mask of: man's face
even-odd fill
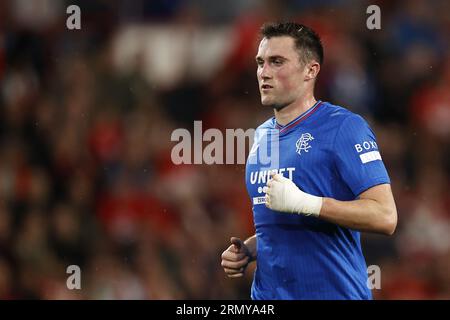
[[[301,95],[305,74],[305,67],[300,61],[299,54],[295,47],[295,42],[293,38],[288,36],[279,36],[281,37],[263,38],[260,44],[256,58],[257,66],[257,75],[262,104],[268,106],[280,109],[292,103]]]

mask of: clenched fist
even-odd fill
[[[318,217],[322,206],[322,198],[305,193],[296,186],[294,182],[286,178],[279,174],[274,174],[268,182],[267,185],[264,189],[266,193],[266,206],[271,209],[276,211],[302,214],[308,216],[312,215]]]
[[[243,276],[246,268],[251,260],[251,255],[247,246],[238,238],[232,237],[230,240],[231,244],[221,255],[222,260],[221,264],[224,270],[228,277],[234,278]]]

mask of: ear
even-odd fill
[[[312,80],[316,78],[320,70],[320,64],[317,62],[313,60],[306,65],[305,71],[306,73],[305,80]]]

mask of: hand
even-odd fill
[[[265,204],[268,208],[276,211],[302,214],[307,216],[312,215],[317,217],[319,215],[322,204],[322,198],[305,193],[296,186],[294,182],[286,178],[279,174],[272,174],[271,178],[268,182],[266,187],[264,188],[266,193],[266,202]]]
[[[248,248],[239,238],[233,237],[230,240],[231,244],[221,255],[222,260],[221,264],[224,270],[228,277],[233,278],[242,277],[244,274],[246,268],[251,259],[251,256]]]

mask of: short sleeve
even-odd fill
[[[372,187],[381,184],[390,183],[389,177],[381,156],[376,140],[375,135],[367,123],[361,116],[353,114],[345,119],[338,130],[334,144],[334,152],[337,169],[341,177],[351,190],[355,196]]]

